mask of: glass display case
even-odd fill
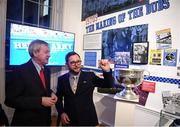
[[[160,113],[159,127],[160,126],[180,126],[180,93],[173,93],[169,91],[164,91],[162,94],[163,108]]]
[[[178,112],[174,113],[165,111],[167,110],[162,109],[160,113],[160,117],[159,124],[160,127],[163,126],[180,126],[180,113],[176,113]]]

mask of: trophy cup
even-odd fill
[[[120,85],[121,85],[125,88],[120,92],[115,94],[117,95],[115,96],[122,98],[122,99],[131,100],[139,99],[138,95],[137,95],[133,92],[132,88],[137,86],[141,84],[144,78],[144,70],[140,69],[128,69],[123,68],[121,69],[116,70],[118,74],[116,77],[116,79]]]

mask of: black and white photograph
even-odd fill
[[[139,42],[141,43],[137,42],[139,43],[133,43],[133,47],[132,58],[132,63],[135,64],[147,64],[148,62],[148,42]]]
[[[123,68],[128,68],[130,63],[130,52],[115,52],[115,66],[116,68],[120,68],[125,67]]]
[[[163,107],[166,112],[175,113],[180,113],[180,93],[176,93],[169,91],[162,91],[162,97]]]

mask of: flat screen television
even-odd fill
[[[10,30],[10,50],[9,61],[9,65],[20,65],[28,61],[30,58],[28,51],[28,47],[31,41],[35,40],[36,39],[40,39],[45,41],[48,43],[49,43],[50,50],[50,54],[51,56],[47,65],[52,66],[61,66],[65,65],[65,56],[68,52],[73,51],[74,51],[75,38],[75,34],[70,32],[59,31],[55,30],[42,28],[25,25],[19,24],[11,23]]]

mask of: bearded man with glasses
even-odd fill
[[[104,78],[100,78],[97,76],[92,72],[83,71],[82,68],[80,55],[75,52],[69,52],[66,56],[65,61],[66,59],[66,64],[69,70],[69,72],[63,75],[58,78],[57,90],[56,94],[58,98],[58,100],[56,104],[56,108],[58,112],[58,120],[61,121],[62,125],[69,126],[94,126],[98,125],[98,120],[95,108],[93,101],[93,91],[95,87],[100,87],[104,88],[111,87],[113,86],[113,82],[112,71],[110,68],[110,63],[106,60],[101,60],[99,65],[103,72],[103,74]]]

